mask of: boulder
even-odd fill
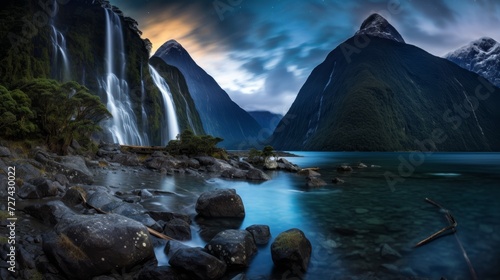
[[[184,244],[184,243],[174,240],[168,240],[166,244],[164,249],[164,253],[169,257],[167,258],[171,258],[177,251],[178,250],[182,248],[193,248],[189,246]]]
[[[271,245],[271,253],[274,264],[278,267],[289,269],[293,269],[298,267],[304,271],[306,271],[311,257],[312,247],[310,242],[301,230],[294,228],[279,234]]]
[[[177,213],[166,211],[149,211],[147,212],[154,220],[159,221],[161,220],[167,222],[174,219],[180,219],[184,221],[189,224],[193,223],[192,222],[191,219],[188,215]]]
[[[80,156],[58,156],[52,155],[39,149],[33,151],[35,160],[43,164],[47,171],[58,173],[65,175],[71,183],[92,184],[93,182],[93,174],[87,167],[84,158]]]
[[[43,176],[42,175],[40,171],[30,163],[26,162],[18,162],[20,163],[16,163],[16,177],[21,178],[25,181],[39,177]]]
[[[253,165],[245,161],[239,161],[238,164],[238,168],[242,169],[243,170],[247,170],[254,169]]]
[[[196,212],[200,215],[205,217],[218,218],[232,218],[245,218],[245,211],[243,203],[240,196],[235,193],[237,192],[233,189],[220,189],[202,193],[198,199],[196,203]]]
[[[234,168],[230,168],[232,169],[225,170],[221,173],[221,177],[223,178],[234,179],[244,179],[247,175],[247,173],[243,170],[238,169]]]
[[[152,267],[146,267],[141,270],[136,279],[139,280],[184,280],[188,279],[188,278],[177,270],[170,266],[156,266]]]
[[[215,257],[205,252],[200,248],[182,248],[177,250],[175,254],[169,259],[169,263],[172,267],[184,270],[190,274],[196,279],[201,279],[205,280],[218,279],[224,275],[226,271],[226,264],[222,261]]]
[[[268,157],[264,160],[264,169],[269,170],[276,170],[278,168],[278,164],[276,160],[274,158]]]
[[[193,158],[191,158],[187,160],[186,161],[187,166],[191,168],[196,169],[200,168],[200,162],[197,160]]]
[[[350,166],[346,165],[341,165],[337,167],[337,172],[341,173],[345,173],[350,172],[354,169]]]
[[[24,209],[24,211],[33,217],[41,221],[47,225],[55,225],[65,217],[72,217],[76,214],[62,202],[57,200],[53,200],[55,201],[50,201],[44,204],[37,204],[26,206]]]
[[[361,162],[356,166],[359,170],[360,169],[367,168],[367,165]]]
[[[271,180],[271,177],[265,173],[261,170],[255,168],[247,171],[246,179],[251,180],[264,181]]]
[[[114,270],[118,271],[132,267],[155,257],[147,228],[138,222],[116,214],[108,214],[106,215],[77,215],[70,218],[63,218],[52,231],[43,235],[43,249],[45,254],[51,258],[70,279],[88,279],[94,276],[108,273]]]
[[[65,175],[61,174],[57,174],[54,176],[54,180],[58,182],[63,186],[68,187],[70,186],[70,183],[68,179]]]
[[[300,171],[300,168],[295,164],[294,164],[283,158],[281,158],[277,160],[279,169],[281,169],[285,170],[289,172],[296,172]]]
[[[121,200],[111,195],[106,191],[102,190],[98,190],[90,194],[87,198],[87,203],[92,206],[96,208],[100,208],[100,209],[105,211],[110,210],[108,206],[107,210],[103,209],[105,205],[108,205],[113,202],[121,202]]]
[[[163,228],[163,232],[164,234],[177,240],[190,240],[191,238],[191,229],[189,224],[183,220],[179,219],[173,219],[167,222],[166,222]]]
[[[9,157],[11,156],[11,152],[10,152],[9,148],[2,146],[0,146],[0,157]]]
[[[321,176],[321,174],[311,169],[307,168],[306,169],[302,169],[297,172],[298,175],[303,175],[307,177],[317,177]]]
[[[216,162],[215,158],[207,156],[202,156],[194,158],[201,164],[199,165],[205,166],[214,165]]]
[[[55,196],[58,194],[58,190],[59,184],[45,178],[40,177],[32,179],[25,183],[23,185],[17,193],[20,198],[28,199],[41,198]]]
[[[136,154],[130,153],[119,153],[121,154],[117,154],[113,155],[111,161],[114,162],[118,163],[124,166],[139,166],[140,164],[140,162]]]
[[[244,229],[251,233],[257,245],[264,245],[268,243],[271,237],[269,226],[265,225],[252,225]]]
[[[327,183],[320,178],[316,176],[310,176],[306,177],[306,187],[310,189],[317,188],[319,188],[327,185]]]
[[[332,178],[332,183],[337,184],[343,184],[345,181],[337,177],[336,176],[333,180]]]
[[[239,268],[244,267],[248,267],[252,257],[257,253],[256,245],[253,237],[251,233],[245,230],[240,230],[228,229],[230,230],[225,230],[217,234],[205,247],[205,248],[210,254],[215,256],[222,260],[230,267],[235,267]]]

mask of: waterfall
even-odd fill
[[[175,139],[179,132],[179,127],[176,114],[175,107],[169,87],[165,80],[159,74],[150,64],[149,69],[154,82],[162,94],[165,111],[165,124],[167,124],[167,130],[162,129],[162,144],[166,145],[169,140]]]
[[[136,117],[133,110],[129,95],[130,91],[128,84],[125,78],[126,61],[122,26],[119,16],[110,10],[104,8],[106,15],[106,51],[105,55],[106,71],[106,75],[99,83],[106,93],[107,99],[107,108],[113,116],[105,125],[111,134],[115,143],[134,145],[150,145],[139,133]]]
[[[52,62],[51,67],[52,65],[52,76],[56,79],[62,81],[66,81],[70,80],[70,73],[69,62],[67,52],[66,42],[65,38],[61,32],[57,30],[55,26],[51,23],[51,39],[53,47]]]

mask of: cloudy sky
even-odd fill
[[[237,104],[247,110],[265,110],[285,114],[313,68],[323,61],[328,53],[356,32],[364,19],[375,12],[386,18],[399,32],[407,43],[415,45],[439,57],[482,36],[489,36],[500,42],[500,0],[354,0],[349,2],[341,0],[110,0],[111,4],[118,6],[125,14],[137,20],[145,38],[149,38],[153,44],[153,52],[169,39],[174,39],[181,43],[199,65],[213,77]]]

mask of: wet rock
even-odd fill
[[[350,172],[354,169],[350,166],[346,165],[341,165],[339,166],[338,166],[336,170],[340,173],[345,173]]]
[[[119,153],[121,154],[116,154],[112,156],[111,161],[118,163],[124,166],[139,166],[140,164],[140,162],[136,154],[132,153]]]
[[[65,203],[71,206],[78,205],[76,204],[81,204],[83,200],[82,201],[81,195],[85,196],[85,195],[84,191],[80,188],[80,189],[77,187],[72,187],[68,189],[64,195],[61,200]]]
[[[265,225],[252,225],[244,229],[251,233],[257,245],[264,245],[268,243],[271,237],[269,226]]]
[[[188,215],[166,211],[149,211],[147,212],[154,220],[159,221],[161,220],[167,222],[174,219],[180,219],[184,221],[189,224],[193,223],[192,222],[191,219]]]
[[[367,168],[367,165],[363,163],[360,162],[356,167],[359,169]]]
[[[24,249],[24,247],[20,246],[16,249],[17,253],[16,259],[21,269],[31,269],[35,268],[35,256],[31,253]]]
[[[43,164],[48,171],[59,173],[64,175],[68,178],[70,182],[75,183],[88,184],[92,184],[93,180],[93,175],[87,167],[84,159],[80,156],[58,156],[52,155],[40,149],[38,149],[33,152],[35,160]]]
[[[70,186],[70,183],[68,179],[65,175],[61,174],[57,174],[54,176],[54,180],[58,182],[63,186],[68,187]]]
[[[200,168],[200,166],[201,166],[199,161],[193,158],[186,160],[187,166],[191,168],[196,169]]]
[[[309,169],[301,169],[301,170],[297,172],[297,174],[306,176],[307,177],[317,177],[321,176],[321,174],[313,170]]]
[[[243,170],[247,170],[254,169],[254,166],[251,164],[245,161],[239,161],[238,164],[238,168],[242,169]]]
[[[191,238],[191,229],[189,224],[183,220],[179,219],[173,219],[167,222],[166,222],[163,228],[163,232],[164,234],[177,240],[190,240]]]
[[[142,189],[144,190],[140,190],[139,195],[140,197],[145,198],[149,198],[153,197],[153,194],[146,189]]]
[[[191,248],[191,247],[184,244],[184,243],[174,240],[168,240],[166,244],[164,249],[164,253],[169,257],[167,258],[171,258],[177,251],[178,250],[182,248]]]
[[[388,245],[388,244],[385,243],[381,245],[379,252],[380,252],[380,256],[384,259],[391,260],[396,260],[402,258],[402,256],[395,250]]]
[[[243,203],[240,196],[235,193],[237,192],[233,189],[223,189],[221,190],[215,190],[202,193],[198,199],[196,203],[196,212],[200,215],[206,217],[220,218],[224,217],[245,218],[245,211]]]
[[[137,277],[137,280],[187,280],[188,278],[177,270],[170,266],[158,266],[156,267],[146,267],[141,270]]]
[[[106,191],[102,190],[99,190],[94,192],[88,197],[87,198],[87,203],[92,206],[96,208],[100,208],[101,210],[108,211],[110,210],[108,206],[108,209],[103,209],[104,206],[110,204],[114,202],[121,202],[121,200],[111,195]]]
[[[276,170],[278,168],[278,164],[276,160],[273,158],[267,157],[264,161],[264,169],[269,170]]]
[[[24,209],[24,211],[33,217],[41,221],[45,224],[50,225],[55,225],[65,217],[71,217],[76,214],[62,202],[57,200],[53,201],[50,201],[44,204],[38,204],[26,206]]]
[[[176,268],[181,269],[187,272],[197,279],[217,279],[221,277],[225,274],[226,270],[226,264],[222,261],[215,257],[203,251],[199,248],[181,248],[170,258],[169,263],[172,267]]]
[[[264,181],[271,180],[271,178],[265,173],[262,170],[254,168],[255,169],[252,169],[248,170],[246,177],[247,179],[251,180]]]
[[[295,164],[294,164],[283,158],[281,158],[277,160],[279,168],[282,169],[283,169],[289,172],[296,172],[300,171],[300,168]]]
[[[394,274],[399,274],[400,272],[397,266],[392,264],[383,264],[379,266],[382,268],[382,269]]]
[[[46,255],[56,262],[60,269],[71,279],[87,279],[93,276],[105,274],[115,270],[126,269],[154,258],[154,252],[147,230],[144,225],[122,216],[113,214],[105,215],[78,215],[69,219],[63,218],[53,231],[43,235],[43,249]]]
[[[345,181],[337,177],[336,176],[333,180],[332,178],[332,183],[337,184],[343,184]]]
[[[9,148],[2,146],[0,146],[0,157],[9,157],[11,156],[11,152],[10,152]]]
[[[312,247],[310,242],[301,230],[294,228],[281,233],[277,236],[271,246],[271,253],[274,264],[279,267],[287,269],[291,269],[297,267],[297,266],[304,271],[307,270],[311,255]]]
[[[257,250],[252,234],[245,230],[240,230],[228,229],[230,230],[225,230],[217,234],[205,247],[205,248],[210,254],[215,256],[222,260],[230,267],[248,267],[252,257],[256,254]]]
[[[201,164],[199,165],[205,166],[214,165],[216,162],[215,158],[206,156],[202,156],[198,157],[195,157],[195,159]]]
[[[26,181],[39,177],[42,175],[40,171],[31,164],[26,162],[19,162],[21,163],[16,163],[16,177],[21,178]]]
[[[225,170],[221,173],[221,177],[223,178],[234,179],[243,179],[246,177],[247,173],[244,171],[239,169],[233,168],[231,169]]]
[[[306,178],[306,187],[309,189],[319,188],[327,185],[327,183],[320,178],[316,176],[309,176],[307,177]]]
[[[52,181],[45,178],[37,178],[29,180],[29,184],[30,183],[36,187],[39,198],[47,197],[52,196],[56,196],[58,192],[58,183]]]

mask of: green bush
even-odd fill
[[[214,137],[209,135],[196,135],[190,130],[185,130],[178,136],[178,140],[171,140],[166,147],[167,152],[172,155],[186,155],[190,156],[199,155],[208,155],[220,157],[224,157],[225,152],[223,152],[223,149],[216,147],[217,144],[223,141],[223,139],[218,137]]]

